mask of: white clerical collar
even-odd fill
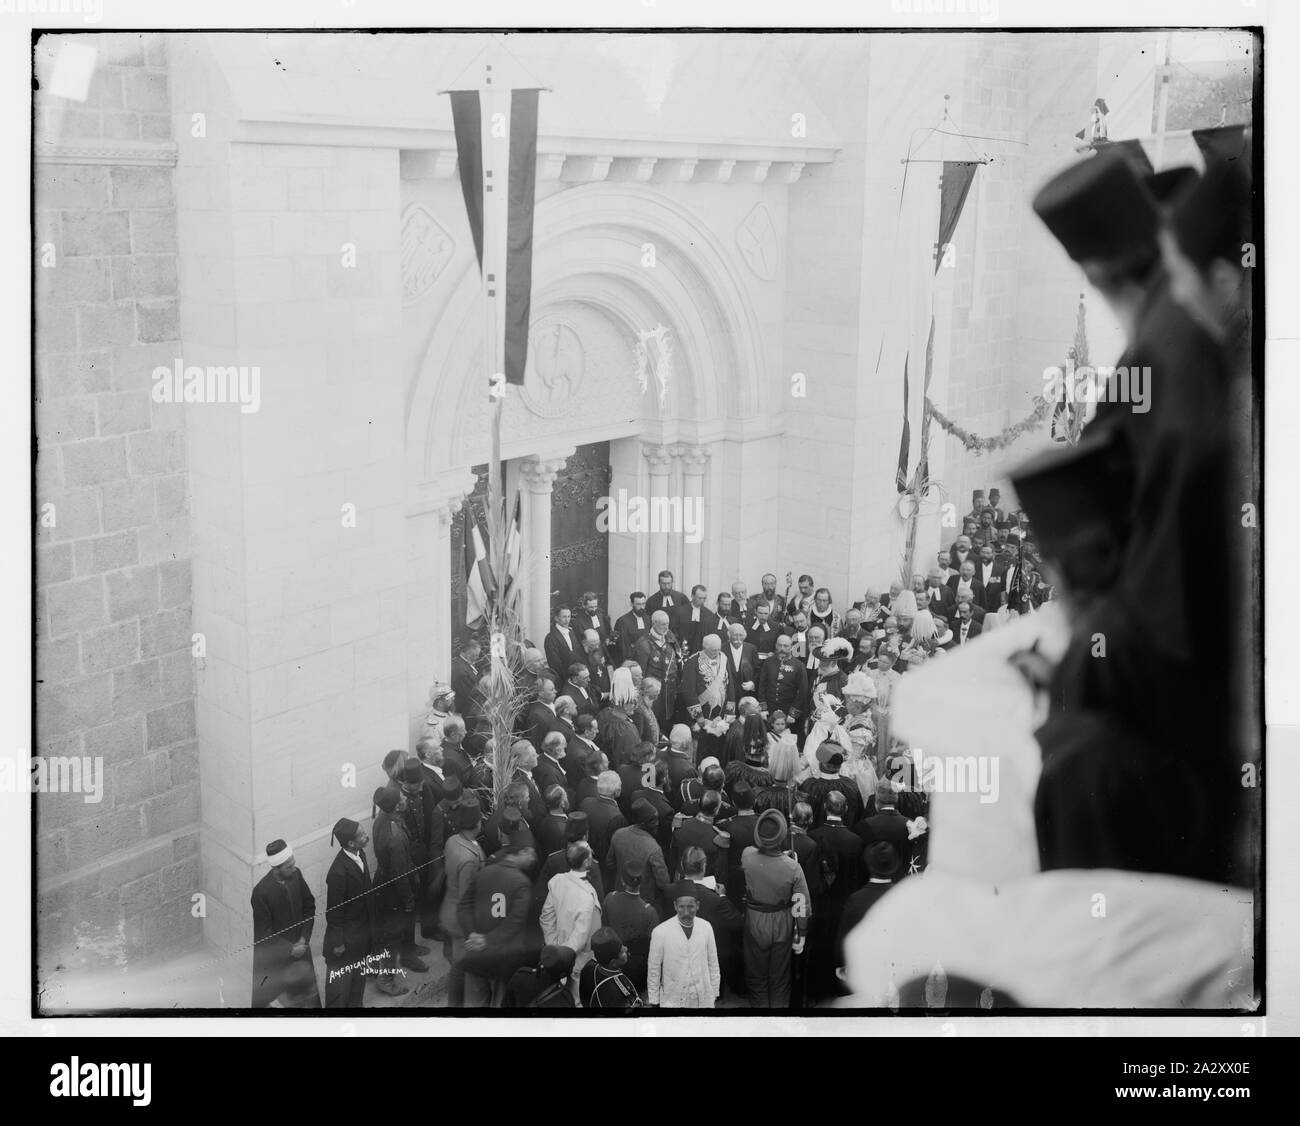
[[[701,608],[693,606],[692,609],[692,616],[691,618],[692,622],[698,622],[700,619]]]

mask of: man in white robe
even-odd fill
[[[714,932],[710,924],[697,916],[699,901],[694,883],[682,881],[668,890],[677,914],[652,930],[649,958],[647,996],[649,1005],[665,1008],[713,1008],[721,989],[721,975]]]

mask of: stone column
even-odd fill
[[[530,639],[540,647],[550,627],[551,557],[551,501],[555,477],[564,466],[567,459],[563,457],[542,457],[531,455],[518,463],[523,496],[522,515],[522,550],[528,561],[528,579],[523,588],[524,604],[524,620]]]
[[[689,505],[699,521],[700,542],[691,543],[687,535],[683,534],[683,584],[692,584],[703,581],[702,558],[703,538],[707,536],[710,525],[705,497],[704,477],[712,451],[709,445],[683,446],[682,464],[683,470],[682,502],[684,516]],[[689,589],[684,585],[680,589]]]
[[[662,445],[644,445],[643,453],[649,465],[650,481],[649,495],[650,513],[654,511],[656,498],[668,498],[670,494],[670,477],[676,453],[674,447]],[[668,534],[664,529],[653,530],[649,531],[648,585],[657,589],[657,573],[664,569],[670,569]],[[683,576],[674,574],[675,580],[681,581]]]

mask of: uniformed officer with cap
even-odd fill
[[[744,936],[744,965],[749,1004],[756,1008],[788,1008],[790,1003],[792,955],[802,952],[811,913],[811,897],[802,869],[793,854],[781,851],[787,836],[787,822],[777,810],[767,810],[758,817],[755,827],[756,846],[746,848],[742,856],[742,868],[746,883],[746,914]]]

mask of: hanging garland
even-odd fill
[[[1034,410],[1023,419],[1004,429],[998,434],[988,437],[972,434],[940,412],[927,396],[924,404],[931,416],[946,433],[961,441],[965,448],[979,453],[1004,448],[1014,443],[1026,433],[1043,425],[1052,404],[1041,396],[1034,396]]]

